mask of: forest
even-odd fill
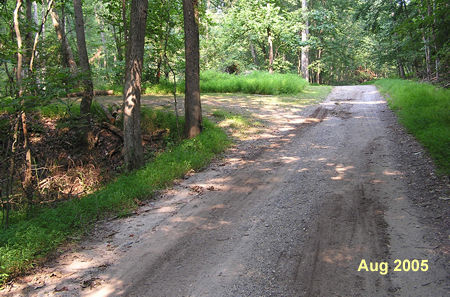
[[[148,198],[188,172],[200,169],[231,145],[230,130],[243,132],[263,124],[231,111],[202,109],[203,94],[247,94],[285,98],[304,98],[305,90],[321,92],[323,100],[331,86],[379,83],[378,87],[395,98],[395,91],[423,93],[415,102],[422,110],[405,115],[403,124],[419,138],[430,151],[444,174],[448,174],[448,100],[450,48],[449,38],[450,18],[448,1],[441,0],[89,0],[0,0],[0,196],[1,200],[0,267],[0,283],[28,269],[72,236],[82,235],[95,221],[108,216],[126,216]],[[169,102],[163,109],[150,102],[161,98]]]

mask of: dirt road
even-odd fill
[[[6,294],[36,296],[356,296],[449,296],[448,265],[448,218],[447,181],[435,177],[432,165],[420,146],[396,123],[396,119],[374,86],[335,87],[325,102],[293,114],[282,124],[272,127],[272,133],[256,141],[240,144],[222,160],[218,161],[202,172],[193,175],[140,209],[133,217],[101,223],[94,233],[74,250],[63,254],[39,274],[25,278]],[[394,260],[428,260],[428,271],[394,271]],[[357,271],[362,259],[371,262],[388,262],[389,273]]]

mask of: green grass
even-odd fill
[[[257,123],[253,123],[247,118],[242,115],[233,113],[227,111],[221,110],[216,110],[211,114],[215,117],[220,120],[225,121],[224,125],[225,124],[234,129],[240,129],[240,130],[248,128],[252,126],[257,125]]]
[[[144,94],[158,94],[165,95],[172,94],[174,88],[173,83],[162,78],[159,84],[153,84],[145,83],[142,89]],[[177,82],[177,93],[180,94],[184,93],[185,85],[184,80]]]
[[[308,84],[304,79],[295,74],[270,74],[266,72],[256,71],[246,75],[236,75],[209,70],[201,73],[200,80],[200,84],[201,92],[206,93],[234,93],[257,94],[269,95],[290,94],[292,95],[301,93]],[[143,90],[145,94],[171,94],[173,90],[173,84],[165,80],[161,80],[160,84],[144,84]],[[177,93],[184,93],[184,81],[177,82]]]
[[[252,72],[251,74],[243,75],[236,75],[212,71],[206,71],[201,74],[200,86],[202,92],[217,93],[235,93],[258,94],[268,95],[289,94],[297,94],[303,91],[307,85],[306,81],[297,75],[293,74],[270,74],[266,72]]]
[[[398,114],[400,121],[407,129],[411,133],[426,147],[435,161],[441,173],[450,175],[450,90],[439,88],[429,84],[397,79],[383,79],[375,82],[375,85],[384,93],[389,94],[388,101],[390,107]]]
[[[189,170],[202,168],[217,154],[221,152],[229,145],[229,141],[224,131],[205,119],[204,124],[204,131],[196,138],[185,140],[160,154],[151,162],[141,169],[129,174],[122,175],[98,191],[83,198],[62,202],[53,207],[39,208],[30,219],[19,213],[13,215],[10,228],[0,231],[0,282],[5,281],[9,278],[32,267],[49,253],[71,237],[82,235],[97,221],[102,218],[114,215],[126,215],[137,207],[136,199],[142,200],[150,198],[155,191],[171,184],[174,179],[182,177]],[[157,113],[150,113],[146,116],[158,116]]]

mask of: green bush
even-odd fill
[[[388,101],[391,108],[398,114],[400,121],[429,151],[442,173],[450,175],[450,90],[438,88],[430,84],[397,79],[383,79],[375,82],[382,92],[389,94]]]

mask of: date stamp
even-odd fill
[[[405,259],[404,260],[396,259],[393,264],[393,272],[407,272],[411,271],[416,272],[425,272],[429,270],[428,260],[424,260],[414,259],[413,260]],[[357,270],[358,272],[362,271],[371,272],[378,272],[382,275],[386,275],[389,271],[389,262],[369,262],[364,259],[362,259]]]

